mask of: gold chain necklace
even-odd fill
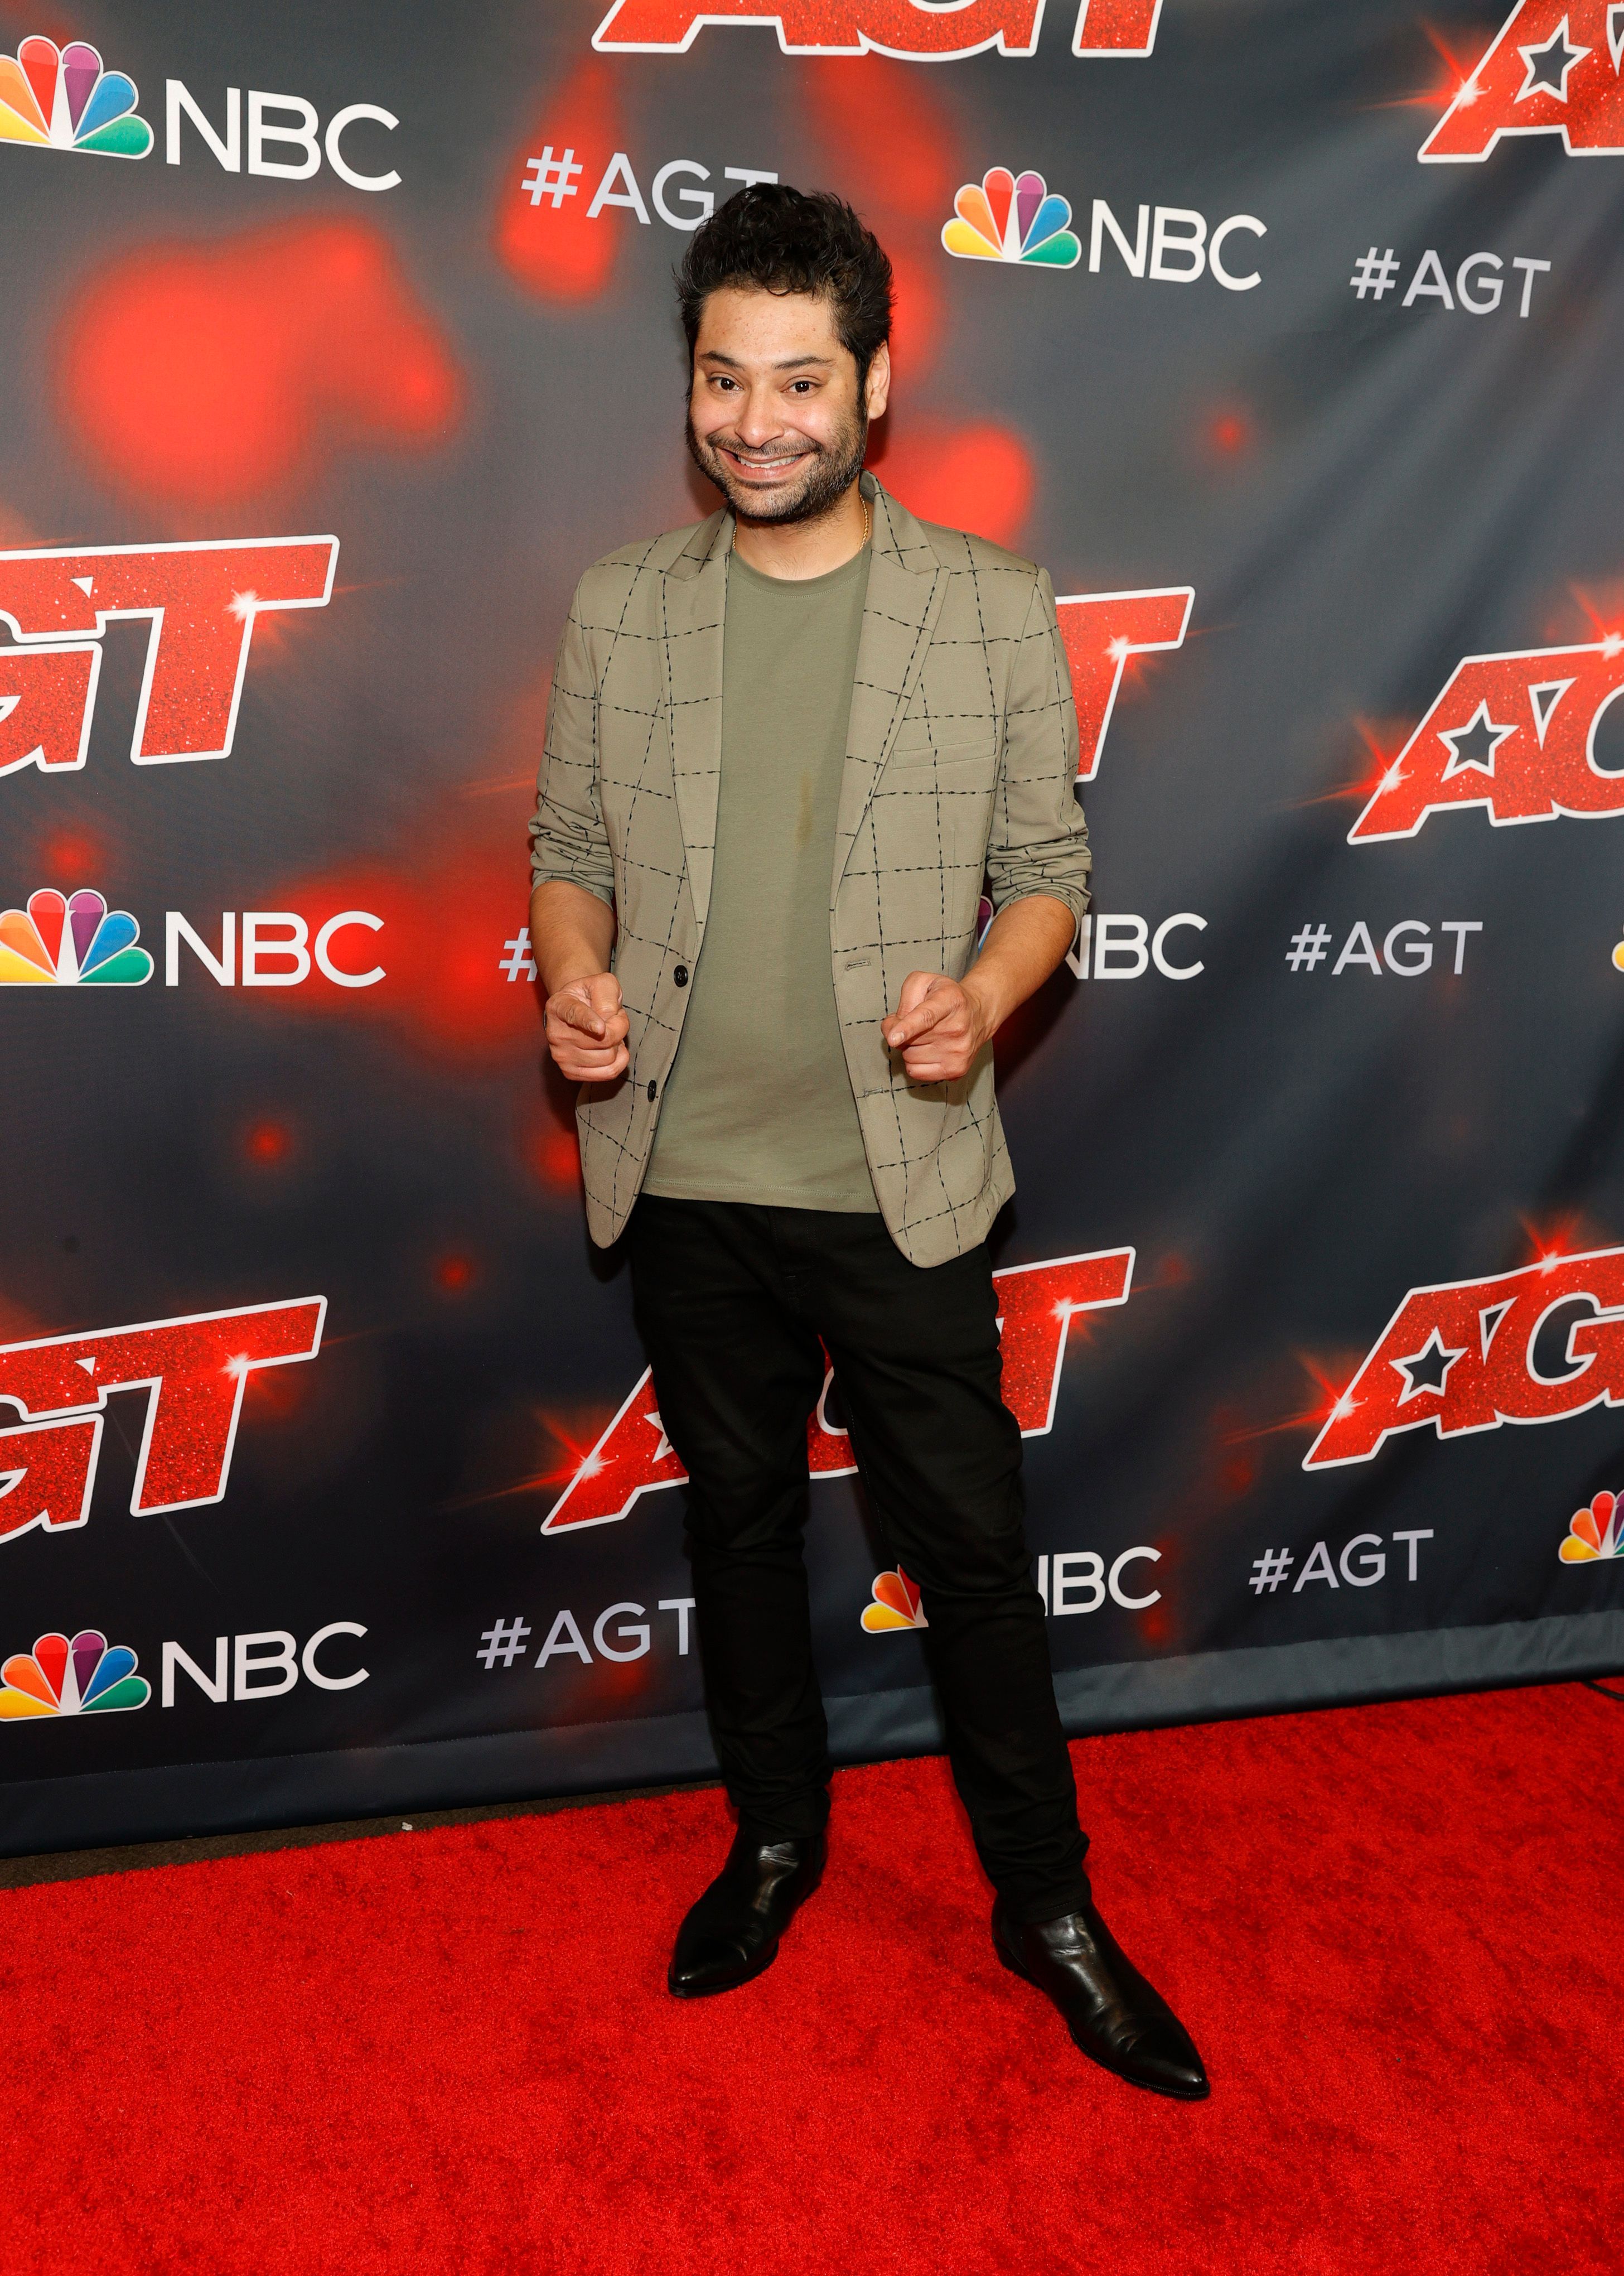
[[[865,521],[864,537],[862,542],[865,547],[869,543],[872,532],[872,516],[870,504],[867,498],[864,497],[863,501]]]

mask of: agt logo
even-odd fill
[[[646,201],[629,153],[616,150],[610,157],[585,209],[585,219],[596,222],[609,209],[630,211],[642,226],[651,226],[650,201],[661,223],[682,232],[696,231],[714,213],[716,193],[710,186],[710,170],[696,160],[679,157],[667,161],[652,175],[649,197]],[[585,170],[571,145],[556,154],[549,141],[540,155],[527,159],[521,192],[533,209],[540,209],[546,199],[554,213],[561,212],[565,200],[581,195]],[[725,166],[723,180],[745,185],[778,182],[777,172],[747,166]]]
[[[662,1651],[674,1641],[677,1657],[689,1656],[691,1642],[690,1615],[695,1608],[695,1598],[659,1600],[658,1611],[675,1615],[675,1627],[654,1626],[644,1605],[628,1600],[610,1605],[587,1621],[593,1643],[601,1661],[630,1663],[648,1656],[657,1639]],[[507,1671],[525,1662],[530,1637],[538,1631],[521,1615],[498,1618],[480,1636],[480,1648],[474,1656],[488,1673],[498,1666]],[[571,1608],[558,1610],[533,1658],[533,1666],[544,1671],[555,1658],[572,1660],[590,1668],[595,1664],[585,1630]]]
[[[779,6],[764,6],[759,0],[615,0],[593,37],[593,47],[605,53],[687,52],[702,27],[744,24],[774,27],[782,50],[789,55],[857,55],[873,51],[904,59],[950,60],[994,49],[1002,56],[1030,56],[1036,52],[1046,0],[956,0],[952,5],[921,4],[921,0],[780,0]],[[1078,57],[1147,57],[1152,52],[1162,0],[1080,0],[1070,50]]]
[[[44,773],[77,770],[86,763],[106,626],[116,619],[146,618],[151,626],[130,754],[136,765],[224,757],[231,749],[254,627],[261,613],[326,606],[330,599],[339,541],[325,536],[0,552],[0,615],[21,646],[0,649],[0,777],[35,765]]]
[[[1624,87],[1620,80],[1624,55],[1624,7],[1604,0],[1520,0],[1476,66],[1456,88],[1447,110],[1419,151],[1422,163],[1482,162],[1502,136],[1560,134],[1568,156],[1624,154]]]
[[[133,81],[121,72],[105,72],[96,49],[77,41],[60,51],[50,39],[35,35],[21,41],[16,57],[0,57],[0,140],[28,146],[141,159],[150,152],[155,139],[150,125],[134,111],[139,93]]]
[[[246,1382],[257,1369],[306,1361],[319,1352],[327,1299],[318,1296],[111,1329],[42,1339],[0,1347],[0,1412],[9,1404],[29,1420],[0,1430],[0,1543],[37,1528],[50,1533],[82,1528],[88,1520],[108,1392],[128,1389],[147,1394],[131,1506],[133,1515],[214,1505],[224,1498]]]
[[[137,1673],[138,1655],[125,1645],[110,1646],[102,1632],[86,1629],[71,1638],[56,1632],[36,1638],[31,1654],[14,1654],[0,1666],[0,1719],[19,1720],[95,1712],[132,1711],[147,1705],[152,1686]]]
[[[1056,596],[1057,619],[1069,664],[1079,731],[1079,781],[1091,781],[1096,778],[1117,697],[1132,658],[1179,649],[1183,643],[1193,608],[1194,588],[1182,587]]]
[[[1624,772],[1602,770],[1596,762],[1596,740],[1604,715],[1624,687],[1624,633],[1613,631],[1596,643],[1465,657],[1411,735],[1384,772],[1348,836],[1353,844],[1416,836],[1430,815],[1453,808],[1485,807],[1495,827],[1563,816],[1598,818],[1624,814]]]
[[[1124,1248],[1008,1269],[993,1275],[999,1301],[1002,1360],[1002,1396],[1026,1436],[1044,1435],[1052,1428],[1070,1321],[1077,1313],[1122,1305],[1128,1298],[1136,1252]],[[686,1483],[686,1473],[666,1436],[655,1400],[650,1371],[646,1369],[610,1424],[578,1467],[540,1529],[548,1535],[623,1520],[641,1494]],[[829,1369],[816,1408],[807,1424],[809,1469],[813,1476],[850,1476],[857,1468],[849,1435],[829,1410],[834,1371]]]
[[[1303,1467],[1333,1467],[1370,1460],[1391,1435],[1431,1427],[1440,1438],[1492,1430],[1504,1423],[1537,1424],[1567,1419],[1600,1404],[1624,1406],[1624,1247],[1574,1256],[1549,1255],[1530,1266],[1488,1278],[1409,1291],[1354,1379],[1335,1402]]]

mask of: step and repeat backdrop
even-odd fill
[[[0,1847],[14,1850],[680,1779],[708,1771],[681,1487],[632,1326],[624,1270],[586,1242],[570,1096],[542,1060],[524,844],[557,635],[576,578],[598,554],[711,510],[680,443],[685,375],[670,275],[690,233],[740,181],[835,188],[877,229],[897,269],[896,389],[870,462],[916,512],[986,535],[1052,570],[1075,679],[1098,895],[1081,949],[998,1044],[1019,1194],[997,1232],[1008,1400],[1027,1434],[1031,1537],[1068,1726],[1079,1731],[1619,1668],[1624,1642],[1624,462],[1614,431],[1624,332],[1624,7],[1587,0],[33,0],[1,6],[0,1037],[8,1138],[0,1282]],[[833,1381],[809,1422],[813,1608],[837,1750],[846,1759],[935,1746],[917,1589],[872,1545]]]

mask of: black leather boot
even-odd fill
[[[678,1934],[668,1975],[668,1990],[678,1998],[692,1998],[729,1991],[760,1975],[776,1958],[780,1938],[799,1906],[819,1886],[827,1857],[827,1836],[763,1844],[741,1826],[722,1870],[685,1917]]]
[[[993,1926],[994,1946],[1003,1964],[1042,1992],[1060,2011],[1082,2052],[1131,2083],[1177,2098],[1199,2099],[1209,2095],[1209,2082],[1194,2044],[1167,2003],[1126,1958],[1091,1901],[1079,1911],[1046,1923],[1022,1925],[1008,1919],[1001,1898],[994,1907]]]

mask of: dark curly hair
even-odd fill
[[[893,296],[892,266],[885,252],[852,208],[831,192],[804,193],[782,184],[748,184],[726,201],[695,233],[676,273],[680,310],[691,363],[705,300],[714,292],[731,286],[820,296],[831,304],[839,339],[856,360],[860,390],[875,353],[890,336]]]

